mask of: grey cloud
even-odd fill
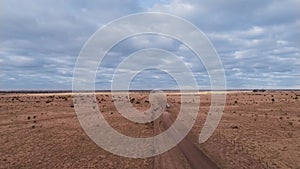
[[[23,1],[13,0],[6,0],[1,2],[0,11],[0,22],[6,24],[2,24],[0,30],[0,42],[1,50],[0,54],[1,60],[1,70],[0,89],[25,89],[46,88],[54,89],[57,82],[57,89],[70,89],[72,74],[77,55],[87,39],[102,25],[111,20],[127,14],[134,13],[141,10],[136,1],[129,0],[121,1],[107,1],[103,0],[91,1],[67,0],[69,1],[53,0],[38,1],[34,0]],[[9,85],[8,78],[16,82],[23,82],[19,85]],[[34,74],[38,76],[31,76]]]
[[[157,1],[149,3],[143,2],[143,7],[136,1],[131,0],[119,1],[115,0],[109,1],[51,0],[40,1],[34,0],[21,1],[17,0],[3,0],[0,7],[0,22],[3,23],[0,28],[0,89],[70,89],[73,70],[76,58],[85,42],[96,30],[108,22],[121,16],[142,11],[159,11],[177,15],[182,17],[194,24],[206,33],[216,48],[223,63],[229,88],[299,88],[300,64],[300,25],[299,0],[289,0],[252,1],[244,0],[222,1],[173,0],[161,2]],[[193,71],[199,85],[205,88],[209,87],[209,78],[203,64],[189,49],[176,40],[160,36],[144,35],[130,38],[116,45],[105,58],[99,68],[96,78],[97,86],[102,89],[110,88],[111,78],[117,65],[127,56],[133,52],[146,48],[160,48],[172,52],[185,62]],[[154,87],[151,81],[155,81],[163,88],[177,87],[175,83],[163,73],[155,71],[146,71],[136,77],[132,87],[141,89],[143,85],[150,87]],[[179,26],[169,30],[179,28]],[[111,35],[107,35],[108,40]]]

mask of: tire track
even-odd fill
[[[186,159],[192,169],[218,169],[217,165],[207,156],[194,144],[189,140],[188,140],[186,136],[177,146],[180,151],[179,153],[182,153]],[[174,168],[181,168],[179,167],[185,168],[181,165],[183,164],[178,164],[178,159],[174,158],[176,156],[169,154],[171,153],[167,152],[162,155],[157,156],[156,155],[154,164],[155,168],[165,169]],[[156,133],[160,131],[161,131],[161,127],[166,130],[167,129],[172,125],[173,121],[169,113],[168,112],[164,112],[160,118],[160,120],[156,120],[155,131]],[[171,163],[168,161],[172,161],[175,165],[169,164],[164,164],[165,162],[167,163]],[[161,125],[158,124],[161,123]],[[171,158],[172,160],[169,159]]]

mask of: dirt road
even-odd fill
[[[210,159],[195,145],[189,140],[185,137],[177,146],[178,150],[179,149],[178,153],[182,153],[187,161],[191,169],[216,169],[218,168],[216,164]],[[181,166],[184,164],[178,164],[179,159],[175,159],[176,155],[172,154],[169,153],[171,152],[168,152],[164,154],[157,157],[156,156],[155,163],[155,168],[167,169],[168,168],[185,168],[185,166]],[[160,118],[160,122],[156,122],[155,124],[155,128],[156,132],[160,131],[162,129],[161,128],[166,130],[167,129],[172,125],[173,121],[169,113],[168,112],[164,112]]]
[[[64,94],[48,93],[31,94],[21,93],[0,93],[0,168],[98,168],[109,169],[113,168],[166,169],[190,169],[194,166],[205,168],[205,163],[200,162],[198,153],[190,153],[196,148],[188,148],[184,142],[193,142],[198,148],[197,136],[202,128],[209,111],[211,99],[211,94],[201,94],[200,110],[195,123],[187,139],[167,152],[155,157],[137,159],[118,156],[106,151],[94,143],[87,135],[82,128],[75,113],[73,101],[71,93]],[[290,91],[242,92],[228,93],[224,113],[217,129],[208,141],[201,145],[201,150],[208,150],[209,154],[220,168],[229,168],[233,169],[248,168],[299,168],[300,160],[300,90]],[[107,91],[106,93],[97,93],[97,102],[102,114],[110,125],[119,132],[130,137],[145,138],[162,133],[174,120],[182,105],[180,92],[168,92],[166,96],[171,107],[167,110],[170,112],[160,116],[154,123],[158,127],[154,127],[152,123],[134,123],[123,117],[114,105],[116,99]],[[143,92],[131,92],[130,97],[135,99],[133,106],[138,110],[145,112],[150,108],[149,93]],[[192,165],[191,159],[196,156],[200,164]],[[159,124],[162,117],[170,119],[170,123],[166,122]],[[154,135],[154,129],[159,131]],[[185,157],[189,155],[194,157]]]

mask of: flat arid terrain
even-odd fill
[[[141,159],[137,158],[128,158],[115,155],[101,148],[92,141],[82,129],[76,115],[71,93],[0,93],[0,168],[101,168],[105,169],[124,168],[130,169],[135,168],[149,169],[156,168],[205,168],[201,164],[210,166],[210,168],[286,168],[300,169],[300,91],[260,91],[256,92],[248,91],[231,91],[227,93],[225,110],[218,127],[210,138],[203,144],[198,143],[199,134],[202,128],[210,106],[211,96],[209,92],[194,93],[200,96],[200,108],[196,122],[189,134],[181,143],[169,151],[158,156]],[[130,121],[118,113],[114,105],[114,100],[109,92],[96,93],[98,106],[106,120],[114,129],[123,134],[132,137],[150,137],[165,131],[177,117],[181,104],[180,93],[172,92],[166,92],[167,101],[170,106],[163,115],[153,122],[142,124]],[[131,92],[128,100],[134,107],[142,112],[150,108],[149,93],[145,92]],[[203,159],[210,162],[204,164]]]

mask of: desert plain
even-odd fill
[[[115,155],[101,148],[91,140],[81,127],[74,109],[72,93],[0,93],[0,168],[101,168],[105,169],[138,168],[146,169],[159,168],[192,168],[189,162],[178,146],[159,156],[146,158],[128,158]],[[225,107],[221,121],[213,134],[205,143],[199,144],[198,138],[211,104],[211,92],[194,93],[200,96],[200,107],[195,125],[186,137],[192,143],[220,168],[287,168],[300,169],[300,91],[268,90],[264,92],[242,91],[231,91],[227,93]],[[143,124],[132,122],[122,116],[116,109],[114,105],[114,100],[109,92],[96,93],[98,107],[106,120],[114,129],[123,134],[132,137],[149,137],[158,134],[155,125],[156,121]],[[134,107],[142,112],[150,107],[148,92],[131,92],[128,100]],[[166,110],[174,120],[177,116],[181,105],[180,92],[166,92],[167,101],[170,107]],[[158,132],[164,132],[163,128]]]

